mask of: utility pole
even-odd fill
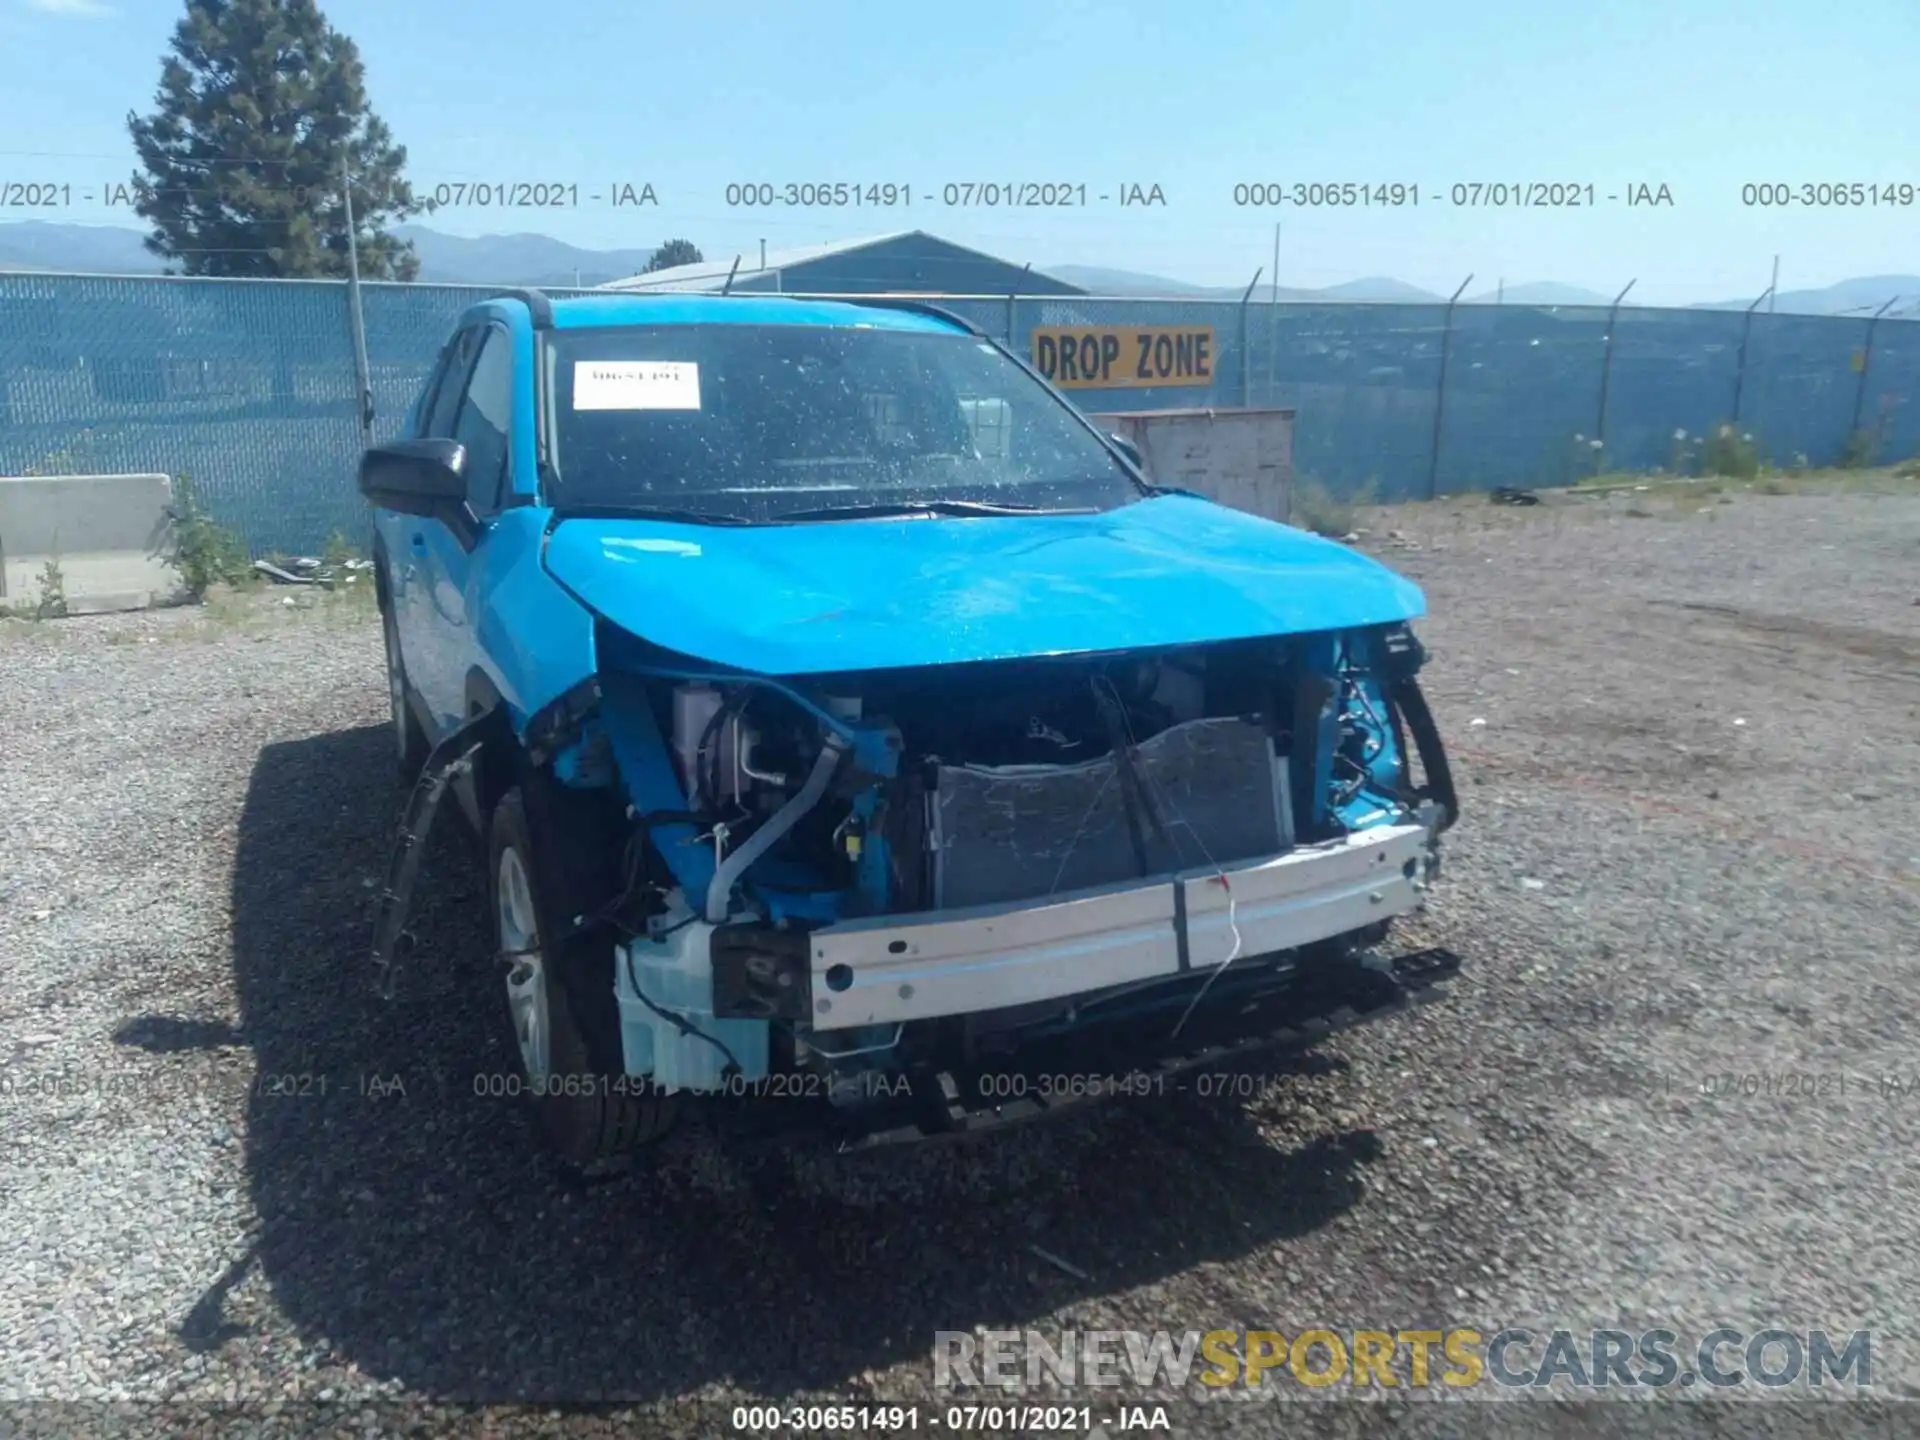
[[[1767,294],[1757,298],[1746,310],[1736,364],[1736,379],[1732,407],[1732,421],[1737,427],[1740,423],[1750,337],[1754,312],[1762,300],[1771,300],[1771,289]]]
[[[1439,372],[1437,381],[1430,450],[1430,465],[1427,492],[1427,499],[1437,498],[1437,486],[1442,437],[1447,376],[1450,354],[1453,317],[1455,307],[1474,276],[1470,273],[1462,282],[1447,302],[1439,360]]]
[[[341,166],[349,277],[348,298],[350,325],[357,379],[359,383],[359,415],[363,448],[371,448],[374,405],[362,310],[362,299],[357,258],[357,230],[353,214],[349,160],[343,152]]]
[[[1243,409],[1251,407],[1250,333],[1248,315],[1248,305],[1262,271],[1257,269],[1242,297],[1239,308],[1240,356],[1240,404]]]
[[[1274,228],[1273,267],[1270,280],[1269,341],[1267,403],[1272,405],[1278,387],[1277,378],[1278,273],[1281,235],[1281,224],[1277,220]]]
[[[1848,435],[1848,445],[1853,444],[1853,437],[1859,433],[1871,359],[1875,331],[1881,318],[1898,300],[1897,294],[1884,303],[1867,322],[1866,333],[1860,355],[1857,385]]]
[[[1604,448],[1610,386],[1611,364],[1614,348],[1618,311],[1625,297],[1637,281],[1637,277],[1630,280],[1614,299],[1610,308],[1604,344],[1603,366],[1598,403],[1598,412],[1595,429],[1595,442],[1600,447],[1602,464],[1606,457]]]

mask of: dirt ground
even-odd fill
[[[0,1399],[14,1422],[67,1428],[79,1402],[132,1402],[135,1419],[204,1428],[214,1405],[331,1402],[427,1433],[469,1433],[467,1403],[620,1401],[640,1433],[720,1434],[740,1400],[931,1400],[936,1331],[1506,1328],[1871,1331],[1873,1394],[1920,1399],[1920,1058],[1914,989],[1920,934],[1920,493],[1889,493],[1626,492],[1506,510],[1477,498],[1367,512],[1355,541],[1426,588],[1429,694],[1456,761],[1464,803],[1432,909],[1393,943],[1450,946],[1466,965],[1446,1003],[1339,1039],[1247,1100],[1120,1101],[1086,1120],[864,1161],[745,1157],[690,1131],[632,1178],[569,1188],[535,1154],[517,1105],[478,1082],[514,1065],[486,963],[480,869],[452,842],[433,855],[417,952],[392,1005],[369,993],[368,909],[396,815],[377,624],[365,603],[271,593],[201,610],[0,625],[0,1068]],[[1866,1410],[1753,1389],[1727,1433],[1868,1433]],[[1218,1403],[1178,1412],[1177,1433],[1280,1433],[1269,1414]],[[1621,1400],[1556,1417],[1566,1433],[1644,1433],[1647,1411]],[[1378,1404],[1289,1406],[1321,1426],[1368,1434],[1387,1421]],[[1422,1405],[1420,1424],[1484,1434],[1485,1406]],[[1281,1398],[1355,1401],[1354,1388],[1286,1385]],[[517,1414],[517,1429],[570,1425],[542,1409]],[[1544,1424],[1540,1399],[1500,1414]]]

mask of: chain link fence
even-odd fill
[[[938,302],[1030,358],[1036,328],[1211,327],[1210,383],[1069,390],[1088,412],[1256,405],[1296,409],[1294,472],[1339,496],[1405,499],[1495,487],[1564,484],[1591,473],[1672,467],[1701,434],[1732,424],[1774,465],[1831,465],[1848,458],[1902,459],[1920,452],[1920,320],[1636,308],[1619,310],[1499,305],[1320,305],[1053,297],[945,297]],[[208,508],[258,552],[315,552],[335,529],[357,537],[367,522],[353,482],[362,440],[347,283],[0,273],[0,475],[162,471],[190,477]],[[390,438],[462,311],[499,287],[369,283],[360,287],[375,440]]]

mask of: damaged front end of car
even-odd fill
[[[783,676],[724,667],[660,647],[601,617],[595,621],[596,673],[530,718],[521,739],[534,765],[571,791],[601,791],[628,831],[624,889],[594,918],[618,930],[614,978],[623,1069],[666,1092],[713,1097],[721,1114],[783,1130],[819,1126],[849,1146],[969,1132],[1119,1090],[1153,1093],[1184,1068],[1221,1065],[1244,1052],[1302,1045],[1432,994],[1454,965],[1438,951],[1385,964],[1366,956],[1394,918],[1420,908],[1457,807],[1443,747],[1417,682],[1424,651],[1404,621],[1257,638]]]

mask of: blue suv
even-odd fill
[[[614,294],[557,300],[521,290],[486,300],[463,316],[395,441],[365,454],[359,485],[375,510],[377,573],[398,761],[414,785],[375,950],[392,966],[423,836],[444,793],[484,838],[502,997],[539,1133],[567,1163],[598,1165],[661,1133],[690,1102],[743,1127],[825,1135],[843,1147],[968,1132],[1110,1096],[1169,1094],[1207,1073],[1439,995],[1459,962],[1442,950],[1377,959],[1390,919],[1420,907],[1457,806],[1441,741],[1418,685],[1420,590],[1349,548],[1151,481],[1129,443],[1103,433],[1020,359],[949,313],[910,301]]]

